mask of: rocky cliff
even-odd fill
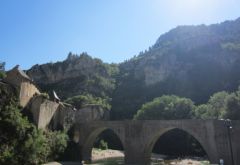
[[[103,63],[100,59],[94,59],[86,53],[82,53],[81,55],[74,55],[69,52],[67,59],[61,62],[53,63],[49,63],[41,65],[36,65],[26,72],[40,87],[44,91],[50,92],[51,90],[55,90],[59,94],[61,98],[65,99],[69,97],[86,93],[89,93],[95,96],[102,97],[108,96],[113,90],[115,85],[115,80],[112,76],[118,72],[116,65]]]

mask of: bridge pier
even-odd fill
[[[146,162],[145,157],[143,150],[144,149],[140,147],[142,146],[135,146],[131,145],[126,148],[125,149],[125,164],[130,165],[147,165],[151,162]]]
[[[86,163],[91,163],[92,161],[92,156],[91,152],[92,148],[89,152],[89,150],[83,150],[81,153],[82,161],[84,161]]]

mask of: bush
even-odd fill
[[[46,138],[41,130],[37,130],[35,126],[28,121],[27,119],[22,116],[19,109],[16,105],[12,104],[13,105],[6,106],[0,110],[0,133],[1,131],[0,138],[0,164],[9,164],[13,165],[18,164],[32,165],[44,163],[46,160],[47,155],[46,148]]]
[[[0,79],[2,79],[6,77],[6,74],[5,73],[0,71]]]
[[[107,150],[108,149],[108,145],[107,142],[103,141],[105,140],[100,140],[99,147],[101,150]]]
[[[45,134],[47,142],[48,150],[49,151],[48,156],[48,161],[59,160],[62,155],[64,152],[67,146],[68,138],[67,134],[65,132],[57,131],[51,132],[53,131],[48,131],[50,132],[46,132]]]
[[[239,120],[240,118],[240,90],[237,91],[230,94],[224,91],[213,94],[213,96],[211,96],[207,104],[198,105],[194,112],[196,118],[205,119],[224,119]]]
[[[84,95],[80,95],[69,98],[65,101],[66,103],[74,105],[77,109],[79,109],[83,107],[88,104],[95,104],[100,105],[105,109],[110,110],[111,107],[108,102],[109,101],[108,99],[104,99],[100,97],[95,97],[90,94],[86,94]]]

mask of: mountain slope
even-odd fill
[[[190,98],[197,103],[202,103],[207,101],[210,95],[218,91],[223,90],[232,91],[238,87],[240,80],[240,19],[233,21],[227,21],[223,23],[207,26],[203,25],[197,26],[180,26],[159,37],[157,41],[149,50],[130,60],[120,65],[120,73],[117,82],[117,87],[113,95],[112,112],[113,119],[132,118],[133,114],[140,108],[142,104],[164,94],[173,94]]]

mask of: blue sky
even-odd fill
[[[91,56],[99,58],[106,62],[113,62],[118,63],[130,58],[154,44],[158,37],[162,34],[179,25],[190,25],[218,23],[227,20],[233,20],[240,17],[240,0],[0,0],[0,61],[5,61],[7,70],[18,64],[24,69],[28,69],[33,65],[64,60],[70,51],[74,53],[88,52]]]

